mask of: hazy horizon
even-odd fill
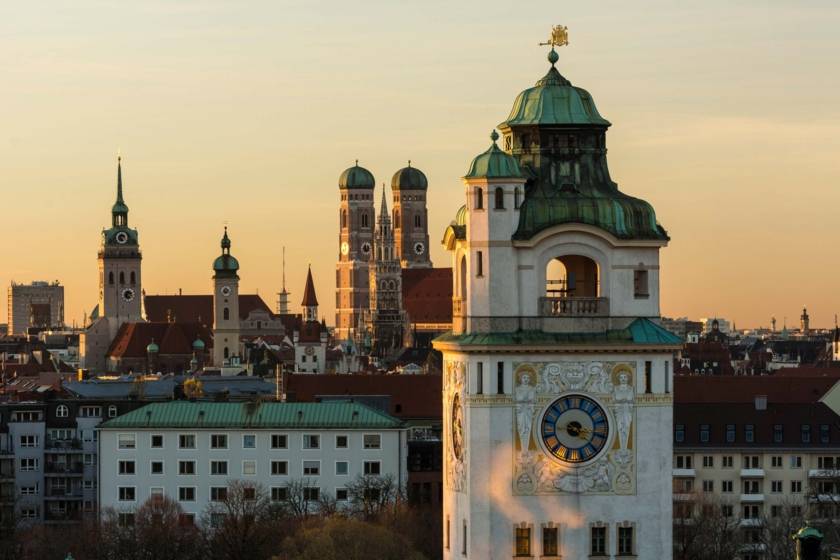
[[[282,246],[286,246],[286,280],[294,310],[298,311],[307,265],[311,263],[323,317],[334,324],[335,264],[338,258],[338,175],[357,158],[383,184],[410,159],[429,179],[429,229],[435,266],[450,266],[439,240],[464,198],[461,178],[474,156],[487,148],[491,129],[506,117],[516,96],[547,71],[545,40],[553,23],[568,25],[571,45],[560,50],[559,70],[574,84],[590,91],[601,114],[613,123],[607,135],[611,173],[622,191],[649,201],[673,240],[661,253],[662,315],[676,317],[722,316],[742,327],[769,326],[771,316],[793,328],[805,304],[813,327],[832,327],[840,302],[832,281],[840,266],[831,255],[840,190],[840,110],[837,105],[840,4],[820,0],[806,4],[713,1],[694,6],[668,2],[568,5],[539,1],[527,5],[497,1],[402,3],[290,2],[156,1],[128,4],[99,1],[4,4],[0,9],[0,59],[6,75],[0,94],[0,199],[3,205],[0,287],[7,289],[11,281],[59,280],[66,288],[66,322],[79,322],[97,304],[97,249],[115,197],[117,151],[121,152],[130,226],[138,228],[143,256],[143,286],[147,293],[210,293],[211,267],[226,222],[241,269],[241,293],[260,293],[272,309],[280,287]]]

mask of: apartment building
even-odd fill
[[[402,421],[357,402],[301,403],[229,403],[177,401],[151,404],[104,423],[99,427],[99,503],[101,509],[112,508],[129,524],[134,513],[147,499],[165,495],[180,502],[188,521],[198,522],[212,504],[225,499],[231,481],[240,480],[264,488],[274,501],[285,500],[291,481],[303,481],[305,499],[315,504],[323,495],[335,498],[340,505],[349,499],[347,485],[361,475],[390,476],[404,489],[407,478],[407,451],[406,430]]]
[[[772,520],[782,518],[810,519],[830,523],[840,518],[840,371],[826,370],[826,374],[753,376],[679,376],[675,378],[674,458],[673,471],[675,521],[685,520],[697,515],[701,504],[719,506],[724,516],[738,520],[745,543],[758,542],[755,532]],[[741,558],[761,558],[762,545],[755,543]]]

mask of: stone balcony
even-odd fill
[[[763,468],[742,468],[739,475],[743,478],[761,478],[765,477],[765,472]]]
[[[740,499],[741,503],[763,503],[765,499],[764,493],[747,493],[745,494],[741,494]]]
[[[604,297],[542,297],[539,301],[539,305],[540,315],[544,317],[609,317],[609,299]]]

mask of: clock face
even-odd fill
[[[463,458],[464,448],[463,425],[463,410],[461,406],[459,394],[455,394],[452,401],[451,420],[452,448],[453,454],[457,460],[461,461]]]
[[[135,294],[134,290],[130,288],[126,288],[121,292],[122,299],[128,302],[133,300],[135,296]]]
[[[419,242],[414,245],[414,250],[417,255],[421,255],[424,253],[425,247],[423,243]]]
[[[229,286],[225,286],[221,288],[221,294],[224,296],[229,296],[231,293],[231,289]]]
[[[307,346],[305,349],[305,353],[308,355],[310,355],[314,354],[314,348],[310,346]]]
[[[556,400],[544,412],[540,426],[540,435],[546,451],[561,462],[577,464],[591,461],[603,450],[609,438],[609,421],[605,410],[595,401],[585,396],[571,393]]]
[[[349,244],[346,242],[342,242],[340,248],[341,254],[346,256],[349,252]]]
[[[371,247],[370,243],[366,242],[362,244],[361,249],[362,253],[366,254],[366,255],[370,253],[371,249]]]
[[[128,234],[125,232],[121,231],[116,234],[115,239],[117,243],[121,244],[125,244],[128,240]]]

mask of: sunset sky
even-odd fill
[[[139,228],[146,293],[209,293],[212,264],[226,222],[241,266],[241,292],[259,291],[272,308],[281,280],[281,247],[287,247],[287,285],[297,310],[309,262],[312,266],[323,316],[333,325],[338,219],[338,175],[357,158],[383,184],[409,159],[428,176],[430,225],[435,265],[450,265],[438,241],[464,199],[461,180],[473,156],[487,148],[489,131],[506,117],[517,94],[547,71],[545,40],[553,23],[568,25],[571,45],[561,50],[558,68],[572,83],[590,90],[601,113],[614,124],[607,136],[611,173],[623,191],[650,201],[673,240],[662,253],[662,314],[697,318],[716,314],[736,321],[739,327],[769,325],[771,315],[796,325],[803,305],[808,305],[814,326],[830,326],[840,308],[838,244],[840,197],[840,3],[834,1],[576,2],[503,0],[398,2],[391,1],[67,1],[61,2],[2,2],[0,15],[0,285],[58,278],[66,287],[66,320],[80,322],[97,302],[97,248],[115,196],[116,154],[121,151],[130,225]]]

